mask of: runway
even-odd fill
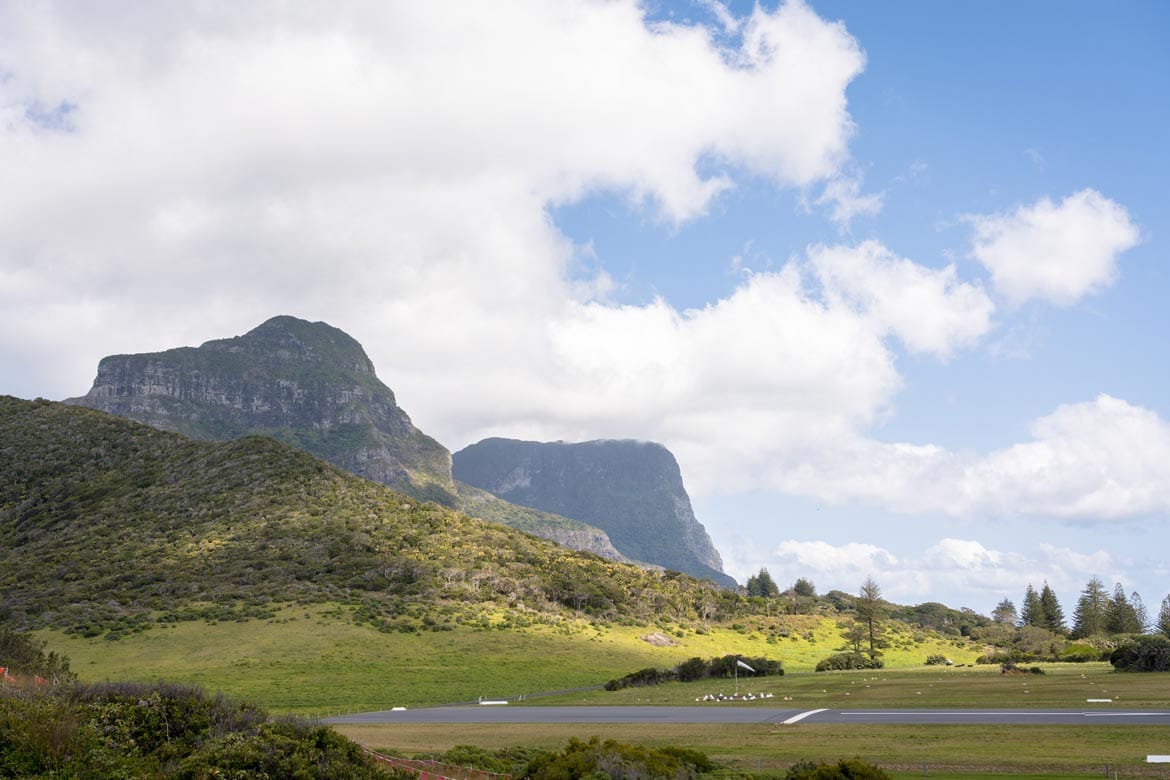
[[[324,719],[327,724],[375,724],[544,723],[769,724],[779,726],[834,724],[885,724],[1047,725],[1107,726],[1112,725],[1170,725],[1170,711],[1130,709],[1024,710],[1000,709],[823,709],[811,710],[752,707],[579,706],[575,707],[494,705],[485,706],[444,707],[360,713]]]

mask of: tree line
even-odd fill
[[[1163,599],[1158,615],[1152,621],[1139,593],[1134,591],[1127,595],[1121,583],[1116,583],[1112,592],[1108,593],[1100,577],[1093,576],[1079,595],[1073,615],[1071,628],[1067,623],[1062,607],[1051,587],[1045,582],[1038,593],[1030,582],[1025,591],[1022,607],[1019,611],[1010,599],[1004,598],[993,611],[992,618],[997,623],[1022,627],[1029,626],[1044,629],[1076,639],[1135,634],[1142,634],[1151,629],[1170,637],[1170,595]]]

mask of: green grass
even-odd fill
[[[992,708],[1106,708],[1116,706],[1147,708],[1170,706],[1170,674],[1135,674],[1114,672],[1108,664],[1043,664],[1046,674],[1002,674],[998,665],[960,668],[931,667],[819,673],[798,672],[779,677],[739,678],[740,692],[772,693],[774,698],[755,701],[746,706],[813,708],[918,708],[943,707]],[[696,698],[708,693],[733,693],[733,680],[708,680],[615,691],[588,692],[542,700],[541,704],[611,704],[674,705],[693,704]],[[1114,704],[1088,704],[1090,698],[1113,698]]]
[[[335,729],[350,738],[373,747],[419,754],[444,751],[463,743],[491,749],[517,745],[558,750],[572,737],[586,738],[595,735],[654,747],[677,745],[701,750],[732,771],[776,773],[799,760],[826,761],[857,757],[895,771],[898,778],[922,777],[943,778],[970,778],[1008,775],[1038,778],[1103,777],[1106,763],[1122,777],[1166,777],[1166,769],[1144,763],[1146,754],[1164,752],[1170,729],[1158,726],[1102,726],[1093,728],[1046,726],[909,726],[767,725],[559,724],[465,724],[451,725],[429,724],[421,725],[339,726]]]
[[[133,634],[116,641],[40,631],[51,649],[70,657],[74,671],[85,681],[136,679],[184,681],[253,701],[273,711],[308,714],[347,712],[402,706],[421,706],[594,686],[649,665],[666,669],[691,656],[711,657],[732,653],[781,659],[789,671],[784,677],[740,679],[741,691],[774,693],[760,705],[776,707],[1083,707],[1087,698],[1112,698],[1127,707],[1170,707],[1170,675],[1113,673],[1106,664],[1048,664],[1046,675],[1002,675],[997,667],[924,667],[920,659],[934,652],[937,642],[925,643],[917,656],[901,655],[904,667],[872,671],[816,673],[807,670],[829,639],[770,642],[757,633],[714,628],[707,632],[677,630],[674,647],[655,647],[639,638],[650,631],[645,627],[599,626],[573,621],[505,630],[462,627],[449,632],[383,633],[349,621],[350,607],[285,608],[275,619],[211,624],[195,621]],[[733,691],[732,679],[612,691],[585,691],[532,701],[536,704],[687,704],[707,692]],[[813,637],[832,634],[832,621],[821,621],[812,631]]]

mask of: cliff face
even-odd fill
[[[668,450],[659,444],[631,441],[597,441],[574,444],[529,442],[495,438],[472,445],[453,455],[454,475],[458,480],[490,492],[510,502],[562,515],[597,527],[606,532],[619,552],[627,557],[733,586],[735,581],[722,572],[722,561],[705,530],[695,517],[676,460]]]
[[[273,318],[243,336],[208,342],[197,348],[180,348],[158,353],[108,356],[100,362],[94,385],[86,396],[66,402],[98,409],[199,439],[229,440],[252,434],[266,435],[290,443],[336,465],[420,499],[436,501],[451,506],[456,503],[449,451],[413,426],[407,414],[397,406],[393,392],[376,377],[371,361],[356,340],[331,326],[284,316]]]

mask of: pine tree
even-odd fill
[[[1133,607],[1136,618],[1140,627],[1140,631],[1144,634],[1150,627],[1150,621],[1149,614],[1140,595],[1137,591],[1133,591],[1130,595],[1130,601]]]
[[[748,596],[755,596],[769,598],[773,598],[779,596],[779,591],[778,587],[768,572],[766,568],[761,568],[758,574],[749,578],[745,586]]]
[[[1054,592],[1045,580],[1039,599],[1041,611],[1041,627],[1060,633],[1067,631],[1062,608]]]
[[[856,603],[857,621],[863,628],[869,647],[869,654],[873,659],[878,656],[877,647],[881,644],[882,628],[881,622],[885,615],[885,607],[882,601],[880,588],[872,577],[868,577],[862,586]]]
[[[1042,615],[1042,609],[1039,597],[1031,583],[1029,583],[1026,589],[1021,612],[1019,624],[1022,626],[1037,626],[1041,625]]]
[[[816,592],[815,585],[809,580],[803,577],[797,579],[793,586],[793,590],[797,596],[816,597]]]
[[[1105,614],[1109,602],[1109,598],[1100,579],[1094,575],[1086,586],[1078,600],[1074,616],[1073,628],[1071,634],[1072,638],[1084,638],[1102,634],[1106,632]]]
[[[1116,583],[1114,591],[1106,611],[1106,629],[1111,634],[1142,634],[1142,627],[1134,609],[1125,593],[1121,583]]]
[[[996,607],[992,614],[992,620],[998,623],[1014,625],[1017,619],[1017,611],[1013,602],[1009,598],[1004,598]]]
[[[1163,599],[1155,628],[1170,639],[1170,594]]]

